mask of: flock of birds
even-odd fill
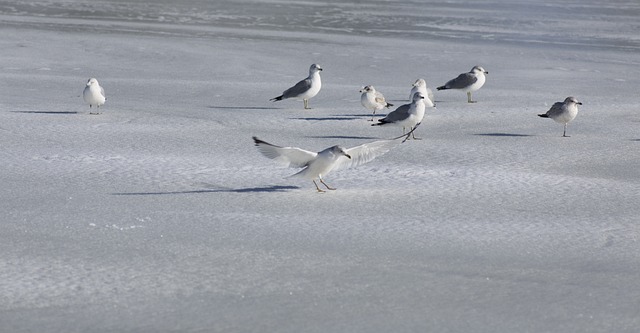
[[[423,120],[426,107],[435,107],[433,93],[428,87],[424,79],[418,79],[413,85],[410,95],[411,103],[400,106],[371,126],[397,126],[403,128],[403,135],[389,140],[380,140],[363,144],[352,148],[345,148],[335,145],[318,152],[314,152],[295,147],[281,147],[253,137],[254,142],[258,150],[266,157],[278,161],[287,166],[303,169],[289,177],[301,177],[312,181],[318,192],[326,192],[318,186],[317,180],[329,190],[336,190],[324,182],[323,177],[331,171],[360,165],[368,162],[392,149],[403,137],[405,142],[411,136],[416,139],[414,132]],[[272,98],[274,102],[292,98],[303,99],[304,109],[309,109],[309,100],[318,94],[321,88],[320,72],[322,68],[317,64],[312,64],[309,70],[309,76],[283,92],[280,96]],[[437,87],[438,91],[452,89],[467,93],[467,103],[475,103],[472,98],[472,92],[476,91],[484,85],[488,72],[480,66],[474,66],[470,72],[463,73],[441,86]],[[550,118],[564,125],[563,137],[566,137],[566,124],[575,118],[578,111],[577,106],[582,104],[574,97],[568,97],[562,102],[556,102],[545,114],[539,114],[540,117]],[[372,122],[375,118],[376,112],[394,106],[387,102],[383,94],[370,85],[366,85],[361,91],[361,104],[367,109],[372,111]]]
[[[318,192],[326,192],[317,185],[316,179],[329,190],[336,190],[324,182],[323,176],[331,171],[364,164],[387,152],[400,142],[404,142],[411,137],[416,140],[415,131],[422,121],[427,107],[435,108],[433,92],[427,85],[425,79],[417,79],[413,85],[410,95],[411,103],[401,105],[371,126],[395,126],[403,128],[403,135],[393,139],[374,141],[350,148],[343,148],[336,145],[316,153],[295,147],[281,147],[253,137],[257,149],[265,156],[291,167],[304,169],[291,176],[312,180]],[[303,100],[305,110],[309,108],[309,100],[318,94],[321,89],[320,73],[323,69],[319,64],[312,64],[309,70],[309,76],[287,89],[280,95],[270,100],[274,102],[292,98]],[[441,86],[437,87],[437,91],[452,89],[467,93],[467,103],[476,103],[472,99],[472,92],[476,91],[484,85],[488,72],[480,66],[474,66],[470,72],[463,73]],[[578,110],[577,105],[583,105],[576,98],[569,96],[562,102],[556,102],[545,114],[539,114],[540,117],[549,118],[564,125],[563,137],[566,137],[567,124],[576,117]],[[383,94],[369,84],[361,90],[361,104],[367,109],[372,111],[372,122],[375,118],[376,112],[394,106],[387,102]],[[90,105],[90,114],[97,114],[106,101],[106,94],[95,78],[90,78],[83,91],[84,101]],[[97,108],[93,113],[93,106]]]

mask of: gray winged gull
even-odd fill
[[[489,73],[483,68],[479,66],[474,66],[470,72],[461,74],[457,77],[449,81],[444,85],[436,88],[439,90],[443,90],[452,89],[461,90],[467,93],[468,99],[468,103],[476,103],[472,99],[472,92],[476,91],[481,88],[484,84],[486,79],[485,74]]]
[[[551,118],[556,122],[564,124],[564,128],[563,137],[567,137],[566,132],[567,124],[571,121],[577,116],[578,110],[577,105],[583,105],[575,97],[569,96],[562,102],[558,102],[554,103],[550,109],[546,113],[537,115],[544,118]]]
[[[309,71],[309,76],[295,84],[294,86],[289,88],[282,93],[282,95],[275,97],[269,100],[274,102],[290,98],[297,98],[303,100],[305,109],[309,109],[308,102],[309,99],[317,95],[321,88],[321,78],[319,72],[323,70],[318,64],[311,64]]]

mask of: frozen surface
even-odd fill
[[[368,1],[13,1],[0,1],[0,167],[0,332],[640,332],[640,73],[640,5],[635,1],[450,1],[443,3]],[[253,134],[271,143],[320,150],[337,143],[347,147],[400,134],[400,129],[372,127],[357,90],[371,83],[396,105],[404,102],[414,80],[423,76],[431,88],[478,64],[490,71],[485,86],[473,95],[478,104],[467,104],[463,92],[436,92],[437,111],[429,111],[417,133],[424,140],[407,142],[367,165],[329,174],[325,180],[339,190],[319,195],[309,181],[284,178],[294,173],[261,156],[251,142]],[[310,63],[322,64],[323,90],[309,102],[313,110],[302,110],[302,101],[268,102],[306,74]],[[535,116],[571,94],[584,103],[562,139],[562,125]],[[88,77],[97,77],[108,96],[101,115],[91,115],[80,94]]]

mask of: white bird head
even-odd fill
[[[484,67],[478,66],[474,66],[471,71],[472,72],[477,74],[481,73],[485,74],[489,74],[490,73],[483,68]]]
[[[88,86],[95,85],[93,84],[98,85],[99,85],[97,79],[95,78],[90,78],[87,83],[86,85]]]
[[[578,99],[572,96],[568,96],[564,101],[565,104],[573,104],[582,105],[582,103],[577,100]]]
[[[375,88],[373,86],[369,85],[366,86],[359,91],[362,92],[367,92],[367,93],[371,92],[375,92]]]
[[[411,99],[415,102],[421,100],[425,98],[423,94],[420,92],[416,92],[415,94],[414,92],[413,99]]]
[[[330,148],[332,149],[331,150],[334,154],[338,155],[342,155],[345,156],[350,159],[351,159],[351,156],[348,154],[346,152],[342,147],[338,146],[334,146]]]
[[[319,64],[313,64],[310,66],[309,73],[312,74],[323,70]]]
[[[412,85],[413,87],[417,87],[426,86],[426,81],[423,79],[419,79],[415,81]]]

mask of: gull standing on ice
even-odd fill
[[[105,104],[106,100],[104,89],[100,86],[96,78],[90,78],[87,83],[84,89],[83,93],[83,97],[84,101],[90,105],[90,110],[94,104],[97,108],[96,113],[90,112],[90,114],[98,114],[100,106]]]
[[[301,80],[292,87],[284,91],[281,95],[269,100],[274,102],[290,98],[296,98],[303,99],[304,105],[304,109],[310,109],[308,106],[308,100],[317,95],[321,88],[321,80],[320,73],[323,69],[317,64],[311,64],[309,71],[309,76],[305,79]]]
[[[472,92],[476,91],[481,88],[484,84],[486,79],[485,74],[489,73],[483,68],[479,66],[474,66],[470,72],[461,74],[457,77],[449,81],[444,85],[436,88],[440,90],[454,89],[461,90],[467,93],[468,99],[468,103],[476,103],[472,99]]]
[[[388,108],[394,105],[393,104],[387,103],[383,94],[378,91],[372,86],[368,85],[363,88],[360,92],[362,93],[361,98],[361,103],[364,107],[373,111],[372,117],[370,121],[373,121],[376,111],[382,110],[384,107]]]
[[[412,91],[411,89],[409,101],[413,101],[412,100],[413,97],[416,92],[420,92],[432,102],[434,103],[434,96],[433,91],[429,88],[427,86],[427,82],[423,79],[419,79],[415,81],[415,82],[412,86]]]
[[[399,106],[397,109],[389,113],[385,118],[379,119],[377,124],[372,124],[372,126],[382,126],[387,125],[403,127],[403,135],[407,127],[409,128],[414,140],[420,139],[415,137],[414,131],[418,124],[420,124],[425,114],[425,98],[423,94],[419,92],[414,94],[412,103]]]
[[[256,146],[260,153],[269,158],[291,167],[304,169],[288,177],[300,177],[312,180],[318,192],[326,192],[318,186],[315,180],[318,179],[328,190],[336,190],[324,182],[323,177],[333,170],[354,167],[369,162],[379,156],[383,155],[395,146],[401,143],[400,139],[409,135],[411,133],[389,140],[379,140],[346,149],[336,145],[325,149],[319,152],[313,152],[294,147],[282,147],[271,144],[261,140],[254,136],[253,139]]]
[[[577,115],[578,111],[577,105],[583,105],[574,97],[570,96],[565,99],[564,102],[558,102],[554,103],[550,109],[546,113],[537,115],[540,117],[553,119],[556,122],[564,124],[564,128],[563,137],[567,137],[566,134],[566,130],[568,122],[572,121]]]

